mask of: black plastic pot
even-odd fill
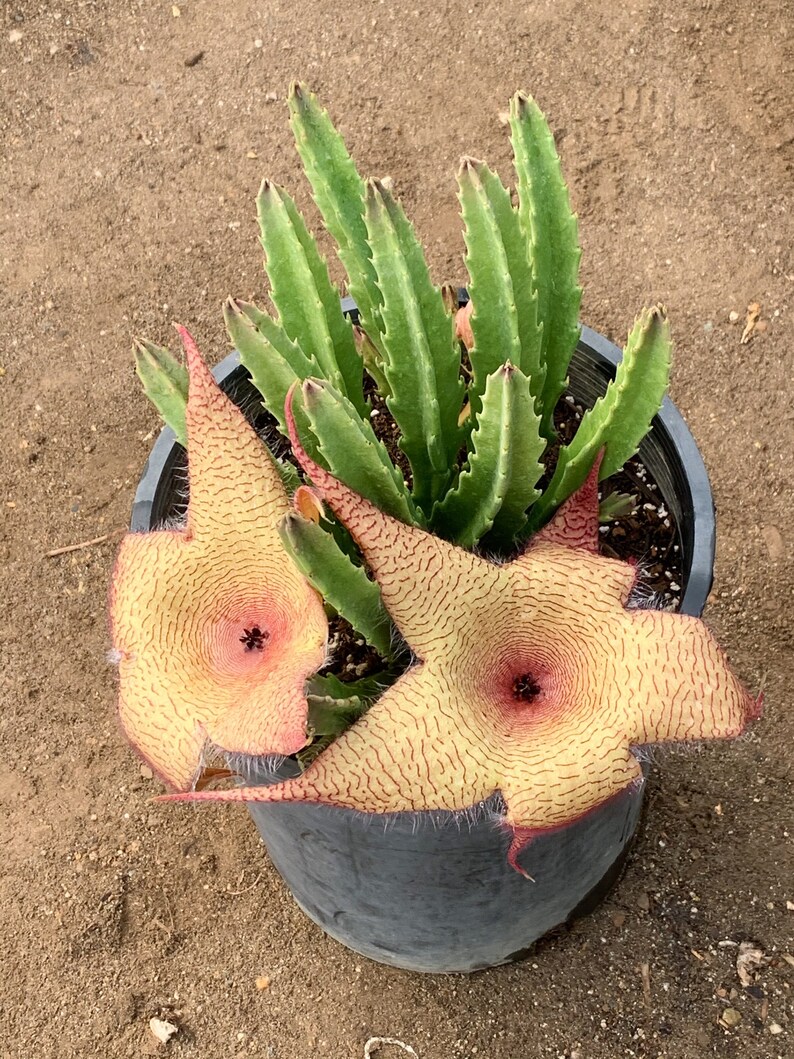
[[[639,820],[643,797],[643,789],[626,791],[575,824],[532,842],[520,860],[535,882],[524,878],[507,865],[508,838],[485,809],[468,819],[442,812],[385,817],[313,804],[250,804],[249,809],[279,873],[304,911],[331,936],[361,954],[390,965],[425,972],[469,972],[520,958],[545,933],[591,910],[614,883],[620,873]],[[694,441],[675,405],[667,398],[639,452],[678,524],[684,571],[682,611],[700,616],[711,588],[715,541],[715,514],[708,476]],[[130,527],[135,531],[152,530],[174,514],[183,495],[184,450],[175,444],[172,432],[165,428],[152,450],[136,494]],[[570,367],[570,391],[587,406],[603,392],[622,354],[617,346],[586,327]],[[221,386],[243,409],[256,409],[258,402],[246,372],[233,353],[214,372]]]

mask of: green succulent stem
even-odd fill
[[[187,434],[185,420],[185,412],[188,394],[188,374],[186,369],[166,348],[158,346],[145,339],[135,340],[134,355],[136,372],[143,386],[144,391],[167,425],[172,429],[177,440],[183,447],[187,447]]]
[[[284,408],[287,393],[292,385],[309,377],[321,375],[321,370],[315,359],[307,356],[276,321],[252,304],[228,298],[223,308],[225,322],[231,341],[240,354],[241,362],[251,374],[252,382],[261,395],[266,408],[276,418],[282,435],[287,436]]]
[[[364,569],[356,565],[340,550],[333,537],[318,524],[294,512],[285,515],[279,526],[279,533],[284,546],[306,578],[329,604],[341,615],[385,658],[390,658],[396,633],[383,604],[377,584],[369,579]]]
[[[467,249],[466,264],[469,274],[468,292],[473,306],[471,322],[474,344],[469,354],[474,376],[468,394],[474,416],[480,411],[486,379],[500,366],[509,361],[528,377],[533,398],[539,403],[543,390],[545,367],[541,358],[542,329],[538,322],[538,300],[528,253],[528,246],[508,192],[498,177],[485,163],[465,158],[458,175],[459,196],[465,228],[464,237]]]
[[[432,526],[435,531],[464,547],[472,548],[484,537],[493,548],[508,550],[524,527],[528,508],[539,495],[536,485],[544,470],[540,459],[546,443],[539,433],[540,417],[536,414],[529,378],[508,362],[488,376],[481,410],[472,438],[473,451],[455,486],[433,510]]]
[[[519,216],[529,246],[534,286],[538,297],[538,317],[542,324],[542,354],[546,369],[542,395],[543,433],[551,440],[555,435],[553,417],[556,405],[565,387],[569,362],[580,336],[579,315],[582,289],[577,280],[581,255],[576,215],[571,210],[569,194],[552,134],[544,115],[532,97],[519,91],[512,99],[510,109],[511,138],[518,186]]]
[[[532,509],[528,527],[531,533],[540,528],[562,502],[583,484],[600,450],[606,449],[598,475],[602,480],[619,470],[636,452],[643,437],[647,434],[653,417],[659,410],[669,379],[671,348],[670,329],[665,310],[661,305],[642,311],[630,333],[614,378],[609,384],[605,393],[584,415],[572,441],[561,448],[552,480]]]
[[[316,379],[307,379],[301,389],[303,405],[310,428],[326,464],[340,480],[393,517],[409,523],[423,523],[424,519],[416,510],[399,469],[393,464],[386,448],[375,434],[368,419],[362,419],[350,401],[337,391],[330,383]]]
[[[383,370],[391,393],[386,403],[400,431],[400,447],[409,460],[413,477],[413,495],[416,505],[427,514],[447,486],[462,436],[457,423],[463,395],[453,318],[447,311],[440,289],[432,284],[422,248],[400,205],[380,182],[370,181],[367,186],[365,215],[372,259],[383,301],[381,309]]]
[[[376,348],[380,348],[380,337],[383,327],[380,314],[381,296],[372,260],[364,214],[365,184],[348,152],[343,139],[334,127],[327,112],[305,86],[295,81],[291,86],[288,103],[295,142],[316,202],[326,227],[336,242],[339,256],[348,276],[348,288],[357,305],[363,326]]]
[[[282,189],[266,180],[262,184],[257,201],[262,244],[266,259],[266,269],[271,286],[270,294],[284,332],[319,366],[322,375],[348,397],[362,415],[367,414],[363,392],[363,363],[356,349],[351,323],[342,312],[339,293],[331,282],[327,267],[292,198]]]

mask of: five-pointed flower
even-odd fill
[[[189,790],[199,773],[205,744],[249,755],[294,753],[307,742],[305,679],[322,665],[326,652],[327,624],[321,599],[303,578],[281,545],[276,525],[291,508],[275,463],[239,410],[219,389],[188,332],[180,327],[189,369],[189,394],[186,413],[190,495],[185,529],[126,535],[115,565],[110,599],[113,642],[120,660],[119,715],[128,738],[168,785],[180,790]]]
[[[196,799],[266,801],[304,800],[371,812],[462,810],[501,792],[505,805],[505,822],[515,833],[512,856],[533,833],[567,824],[642,778],[632,747],[650,743],[736,736],[755,712],[755,704],[737,680],[704,623],[690,616],[625,607],[637,573],[632,565],[598,555],[597,470],[516,560],[499,565],[386,515],[313,463],[300,445],[292,424],[293,449],[320,494],[348,527],[378,582],[386,606],[417,660],[358,721],[315,760],[301,776],[276,785],[187,795]]]

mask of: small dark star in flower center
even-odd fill
[[[269,637],[269,632],[261,630],[259,626],[256,625],[249,629],[244,627],[244,635],[240,637],[240,642],[244,644],[247,651],[256,650],[263,651],[265,642]]]
[[[518,675],[513,684],[513,694],[515,699],[525,702],[532,702],[540,692],[541,688],[534,676],[529,673]]]

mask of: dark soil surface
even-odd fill
[[[0,1058],[156,1055],[149,1019],[169,1018],[179,1029],[162,1053],[176,1056],[359,1059],[370,1036],[400,1037],[423,1059],[616,1059],[620,1057],[770,1059],[792,1055],[794,659],[790,466],[794,435],[791,406],[792,178],[791,16],[783,0],[533,2],[297,4],[276,0],[7,1],[0,13],[0,213],[1,585],[0,736],[5,767],[0,782],[0,944],[6,971],[0,993]],[[677,344],[671,392],[701,444],[721,514],[716,583],[706,616],[750,687],[766,689],[766,716],[737,744],[660,753],[651,779],[645,827],[620,883],[597,913],[540,945],[527,962],[474,975],[427,978],[370,964],[323,936],[296,908],[268,863],[244,808],[152,806],[158,786],[123,743],[114,718],[114,673],[107,663],[106,594],[113,553],[158,422],[132,375],[131,335],[171,343],[170,320],[188,323],[212,359],[227,351],[219,306],[227,294],[264,299],[253,199],[263,174],[285,184],[309,207],[281,101],[294,75],[312,83],[338,120],[364,170],[392,178],[427,246],[436,278],[464,281],[454,169],[463,152],[486,158],[509,179],[509,147],[498,115],[517,86],[531,90],[550,115],[581,220],[585,322],[621,342],[641,304],[667,303]],[[736,974],[738,945],[752,939],[767,956],[749,987]],[[761,315],[748,344],[740,343],[747,305],[758,302]],[[47,551],[108,534],[105,541],[49,559]]]

